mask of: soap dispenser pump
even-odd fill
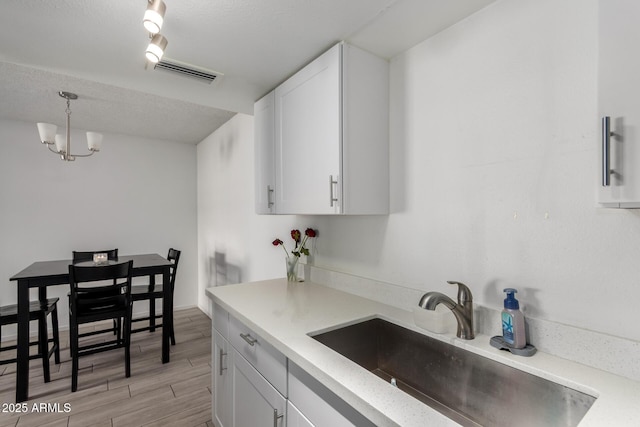
[[[506,288],[504,291],[507,297],[504,301],[504,309],[501,316],[502,322],[503,337],[505,342],[512,348],[521,349],[526,346],[525,324],[523,315],[519,308],[519,302],[515,297],[516,289],[510,288]]]

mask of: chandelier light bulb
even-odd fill
[[[100,151],[103,137],[103,135],[99,133],[93,132],[86,132],[88,147],[89,150],[95,152]]]
[[[66,140],[65,136],[60,134],[56,134],[55,137],[55,143],[56,149],[58,153],[65,153],[66,151]]]
[[[57,129],[57,126],[52,124],[46,123],[37,123],[37,127],[39,132],[41,142],[44,144],[53,144],[55,141],[55,137]]]

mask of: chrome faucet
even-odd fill
[[[472,294],[469,288],[462,283],[454,281],[446,281],[450,284],[458,285],[457,304],[449,297],[439,292],[429,292],[423,295],[418,306],[428,310],[434,310],[438,304],[442,303],[452,311],[457,321],[457,337],[468,340],[474,339],[473,304]]]

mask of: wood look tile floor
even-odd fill
[[[78,391],[71,393],[71,364],[67,331],[61,331],[61,364],[56,365],[52,357],[50,362],[51,383],[44,383],[41,360],[32,360],[30,366],[29,400],[27,404],[28,413],[15,413],[10,406],[15,403],[15,364],[0,365],[0,427],[73,427],[80,426],[117,427],[151,426],[212,427],[211,410],[211,320],[197,308],[175,311],[175,327],[176,345],[171,347],[171,361],[167,364],[161,364],[161,328],[152,333],[142,332],[132,334],[131,353],[131,377],[126,379],[124,371],[124,349],[113,350],[80,358],[80,367],[78,381]],[[7,352],[3,352],[1,358],[16,357]],[[65,404],[71,409],[65,412]],[[98,335],[94,339],[105,339]]]

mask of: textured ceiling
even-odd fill
[[[196,144],[237,112],[252,113],[253,102],[336,42],[345,40],[389,59],[495,0],[165,0],[167,10],[162,34],[169,40],[166,57],[225,74],[211,85],[146,67],[143,53],[149,39],[140,22],[148,0],[89,1],[85,0],[1,0],[0,8],[0,117],[34,122],[45,121],[63,125],[65,101],[56,95],[59,90],[77,93],[80,99],[72,102],[72,126],[83,129],[117,133]]]

